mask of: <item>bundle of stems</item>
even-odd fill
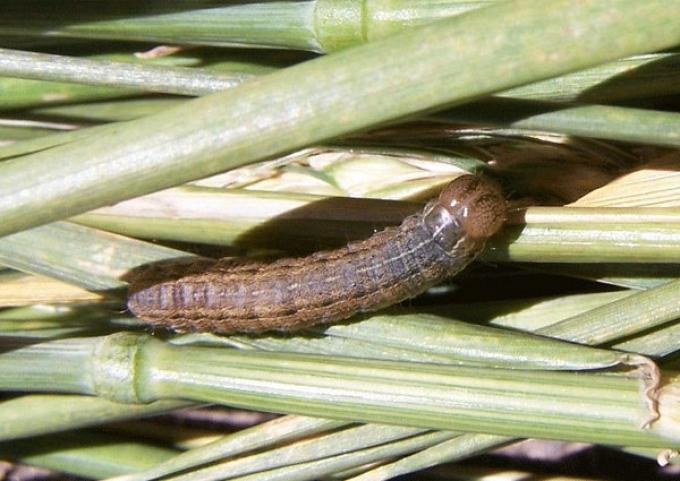
[[[680,447],[679,367],[674,357],[680,337],[680,203],[678,94],[680,23],[668,0],[513,1],[492,0],[239,2],[85,3],[77,9],[64,9],[49,1],[4,2],[0,23],[0,207],[0,392],[0,457],[90,478],[216,480],[388,479],[479,454],[527,437],[605,444],[650,456]],[[298,255],[339,246],[400,222],[464,171],[495,178],[507,193],[509,208],[505,228],[489,242],[474,268],[407,305],[300,332],[220,335],[153,330],[126,311],[126,279],[132,270],[151,263],[192,257]],[[207,403],[282,415],[234,433],[213,425],[207,444],[176,443],[184,428],[159,429],[153,442],[134,433],[150,428],[139,419],[188,408],[190,413]],[[127,420],[127,430],[112,423]]]
[[[531,3],[502,3],[492,8],[485,8],[437,22],[391,37],[297,65],[244,84],[120,126],[114,135],[90,137],[22,157],[21,161],[0,164],[1,188],[5,193],[0,209],[4,221],[0,233],[5,235],[115,202],[198,178],[392,120],[465,101],[525,83],[626,56],[671,47],[677,42],[677,28],[659,5],[650,2],[625,8],[617,1],[618,11],[629,14],[613,15],[607,2],[589,4],[587,8],[572,9],[568,3],[556,2],[539,13]],[[503,25],[502,34],[492,44],[479,37]],[[575,34],[571,24],[591,25],[593,36]],[[532,29],[539,16],[540,21],[562,26],[548,31]],[[110,182],[104,189],[96,172],[106,166]],[[531,44],[531,55],[517,56],[517,48]],[[244,122],[257,132],[258,142],[254,144]],[[635,18],[649,18],[647,29],[641,29]],[[561,43],[561,55],[551,55],[552,45]],[[614,44],[603,30],[617,36]],[[582,55],[587,36],[588,55]],[[40,207],[45,203],[53,207],[48,211]],[[77,151],[88,151],[87,156],[78,156]],[[308,108],[289,108],[298,103]],[[330,113],[336,121],[327,122]]]

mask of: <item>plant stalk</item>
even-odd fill
[[[23,347],[16,345],[2,356],[2,364],[8,366],[32,358],[36,369],[27,369],[20,380],[2,368],[0,382],[4,389],[43,389],[49,373],[54,377],[47,384],[49,389],[94,394],[118,401],[135,402],[177,397],[200,402],[215,402],[267,411],[286,412],[348,420],[392,424],[423,428],[496,433],[502,435],[542,437],[643,446],[680,446],[675,376],[668,372],[660,397],[661,417],[650,430],[641,430],[639,424],[650,417],[640,392],[641,381],[635,377],[559,372],[523,372],[499,369],[467,368],[411,363],[363,360],[360,367],[352,358],[308,356],[183,346],[175,348],[147,336],[121,333],[106,337],[52,342]],[[59,350],[68,350],[73,371],[68,374],[50,359]]]
[[[25,16],[26,2],[8,1],[3,7],[3,16],[0,27],[4,34],[50,36],[81,38],[141,40],[158,43],[227,46],[243,46],[284,48],[328,52],[359,44],[412,27],[455,15],[491,3],[483,0],[472,2],[429,0],[421,0],[416,3],[406,0],[364,0],[360,1],[318,0],[295,2],[229,2],[225,5],[190,9],[181,1],[165,1],[162,5],[145,7],[142,11],[124,2],[90,5],[84,4],[76,11],[67,11],[57,8],[49,1],[34,0],[29,3],[32,14],[29,21]]]

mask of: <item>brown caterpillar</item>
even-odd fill
[[[499,230],[505,219],[506,207],[504,198],[496,183],[474,175],[463,175],[450,183],[437,198],[429,202],[421,212],[408,217],[397,227],[388,228],[362,241],[353,242],[340,249],[320,252],[306,257],[282,259],[271,263],[250,263],[237,265],[230,259],[194,259],[182,264],[148,266],[131,276],[128,305],[130,311],[147,322],[181,331],[202,331],[224,333],[298,329],[321,323],[329,323],[346,319],[357,313],[380,309],[420,294],[433,285],[459,272],[480,254],[487,239]]]

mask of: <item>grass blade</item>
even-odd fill
[[[108,86],[119,88],[127,88],[187,95],[200,95],[236,86],[250,77],[245,75],[228,75],[187,68],[136,64],[103,60],[94,60],[31,52],[26,52],[0,48],[0,73],[5,76],[29,79],[69,82]]]
[[[62,282],[37,276],[27,276],[15,273],[8,274],[2,273],[0,277],[0,307],[19,306],[28,304],[81,302],[103,300],[102,296]]]
[[[499,94],[504,97],[563,102],[580,102],[602,104],[630,99],[678,94],[680,67],[680,55],[672,52],[636,56],[555,78],[516,88]]]
[[[264,475],[271,475],[271,470],[287,471],[292,467],[301,463],[309,463],[326,458],[342,456],[349,458],[360,455],[363,450],[390,443],[396,443],[407,438],[412,438],[424,434],[426,430],[393,426],[373,425],[351,427],[315,438],[301,441],[297,443],[250,456],[229,460],[187,473],[170,477],[174,481],[212,481],[224,479],[226,472],[231,477],[239,477],[264,471]],[[455,433],[438,433],[434,436],[430,433],[429,438],[435,437],[435,442],[443,438],[455,436]],[[353,452],[347,453],[347,446],[352,446]],[[128,477],[116,481],[132,481]]]
[[[380,481],[389,479],[457,459],[462,459],[487,450],[498,447],[515,440],[511,438],[495,435],[475,434],[465,434],[452,439],[448,440],[397,461],[371,470],[365,473],[347,480],[348,481]]]
[[[297,438],[335,429],[344,426],[345,422],[297,416],[285,416],[230,435],[201,447],[190,450],[162,463],[140,472],[132,473],[116,481],[144,481],[158,478],[225,458],[242,456],[246,453],[268,447]]]
[[[680,136],[678,132],[680,124],[680,113],[668,112],[616,106],[545,103],[507,99],[494,99],[468,105],[433,116],[433,119],[533,131],[542,131],[628,142],[674,147],[680,146]]]
[[[568,333],[566,339],[571,341],[589,344],[600,344],[618,338],[652,328],[661,324],[680,318],[680,279],[655,288],[639,292],[625,298],[585,312],[538,331],[553,337],[562,338],[561,333]],[[590,321],[595,320],[599,323],[596,328]]]
[[[9,440],[101,424],[118,420],[146,417],[191,405],[191,403],[176,401],[161,401],[148,404],[127,404],[112,402],[105,399],[88,396],[50,394],[48,395],[37,394],[9,398],[0,402],[0,440]]]
[[[14,441],[0,445],[4,458],[9,458],[28,464],[87,478],[99,479],[134,472],[165,461],[176,455],[176,451],[113,435],[97,432],[75,431],[42,438]]]
[[[48,225],[2,238],[0,242],[0,259],[4,264],[26,272],[40,274],[66,281],[89,290],[102,291],[118,289],[127,285],[118,279],[131,269],[140,265],[169,258],[186,257],[188,253],[64,222]]]
[[[424,449],[455,435],[451,433],[439,431],[426,433],[409,438],[330,457],[309,462],[293,465],[240,477],[233,478],[234,481],[312,481],[325,476],[355,468],[360,468],[370,463],[379,462],[392,457],[406,454]]]

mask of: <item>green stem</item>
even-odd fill
[[[23,157],[20,162],[0,163],[0,215],[3,219],[0,235],[5,235],[149,192],[165,188],[402,117],[466,101],[501,90],[634,54],[667,48],[680,42],[680,18],[667,14],[665,0],[580,1],[557,0],[536,9],[536,2],[520,0],[477,10],[358,47],[300,64],[226,91],[194,100],[155,115],[126,123],[110,136],[92,137]],[[548,24],[557,26],[548,30],[537,27]],[[492,43],[487,34],[495,31]]]
[[[402,315],[374,315],[366,320],[327,327],[322,331],[328,336],[319,340],[328,339],[329,343],[336,338],[365,342],[380,354],[380,349],[391,348],[408,352],[404,359],[414,360],[419,352],[433,357],[423,362],[444,362],[448,364],[482,365],[488,367],[496,367],[522,369],[555,369],[578,370],[603,368],[625,362],[620,353],[567,343],[558,343],[548,338],[516,333],[506,329],[499,329],[472,324],[434,315],[414,313]],[[360,348],[356,355],[367,358],[373,357],[370,352],[362,352]],[[591,326],[598,321],[589,318]]]
[[[487,244],[483,259],[492,262],[547,262],[580,263],[586,262],[601,263],[676,263],[680,256],[680,224],[605,224],[599,225],[557,223],[555,224],[531,224],[524,227],[508,228],[504,230]]]
[[[152,89],[160,92],[190,94],[197,86],[193,78],[202,78],[215,92],[226,82],[266,74],[300,61],[307,60],[310,55],[280,51],[231,51],[227,54],[204,49],[186,49],[167,56],[147,58],[132,50],[93,55],[91,48],[59,50],[63,55],[49,55],[12,50],[0,54],[0,75],[0,90],[4,94],[0,99],[0,109],[11,110],[40,107],[46,105],[98,101],[135,95],[143,91]],[[136,88],[120,88],[119,81]],[[55,81],[62,78],[69,83]],[[23,78],[12,78],[8,75],[15,75]],[[101,72],[103,79],[96,74]],[[169,81],[165,81],[166,74]]]
[[[590,344],[601,344],[649,329],[674,320],[680,318],[680,280],[676,280],[655,288],[639,292],[624,298],[574,316],[538,331],[542,334],[575,342]],[[592,325],[597,320],[597,326]]]
[[[16,379],[1,369],[3,389],[45,389],[39,383],[50,371],[55,378],[50,385],[52,389],[67,389],[89,392],[117,400],[132,401],[179,397],[196,401],[215,402],[261,410],[294,413],[347,420],[393,424],[423,428],[496,433],[506,435],[557,438],[592,442],[649,446],[680,446],[675,409],[675,382],[670,374],[662,395],[662,416],[652,430],[641,430],[638,425],[650,415],[639,392],[641,381],[633,377],[559,372],[516,371],[499,369],[465,368],[414,363],[362,360],[360,367],[353,358],[309,356],[184,346],[174,347],[148,337],[122,333],[102,338],[69,340],[69,347],[74,351],[94,353],[89,362],[81,362],[75,374],[65,374],[57,368],[25,369],[23,380]],[[50,345],[66,346],[62,340],[22,348],[17,346],[0,358],[7,366],[32,356],[38,364],[43,348],[49,354],[56,349]],[[72,380],[81,377],[80,385]]]
[[[639,353],[643,355],[665,357],[678,351],[678,339],[680,339],[680,323],[676,322],[666,326],[658,328],[647,334],[637,336],[632,339],[623,342],[613,343],[612,348],[623,351]]]
[[[581,105],[549,103],[521,100],[496,98],[491,100],[478,102],[435,115],[432,119],[450,121],[526,130],[554,132],[571,135],[673,147],[680,147],[680,113],[657,111],[634,108],[598,105]]]
[[[229,75],[208,72],[200,69],[136,64],[103,60],[93,60],[30,52],[25,52],[6,49],[0,49],[0,71],[3,75],[38,80],[46,80],[139,89],[158,92],[199,95],[235,86],[248,78],[247,76]]]
[[[167,1],[156,7],[145,7],[142,11],[125,2],[117,2],[93,5],[83,4],[75,11],[56,8],[48,1],[33,0],[28,8],[24,2],[5,2],[0,28],[4,34],[39,35],[85,38],[138,40],[174,44],[193,44],[227,46],[242,45],[299,49],[326,52],[380,38],[409,27],[427,23],[485,5],[487,1],[462,1],[421,0],[415,3],[407,0],[319,0],[296,2],[230,2],[226,5],[190,9],[182,1]],[[26,7],[32,12],[29,20],[25,17]]]
[[[521,223],[534,224],[588,224],[592,225],[611,224],[680,224],[680,207],[629,207],[625,208],[617,207],[542,207],[538,206],[526,209],[521,215]]]
[[[99,100],[138,93],[139,90],[122,89],[120,85],[128,85],[138,89],[187,95],[214,93],[228,86],[236,85],[242,79],[271,72],[307,58],[293,55],[289,52],[276,56],[258,51],[246,57],[231,53],[228,58],[210,56],[197,50],[182,51],[171,56],[141,61],[131,53],[82,57],[50,55],[4,49],[0,55],[0,73],[34,80],[21,80],[14,78],[0,78],[0,89],[7,94],[0,99],[0,106],[5,109],[16,109],[55,103]],[[529,99],[559,102],[581,102],[604,103],[618,100],[677,94],[680,76],[680,56],[677,52],[636,56],[513,89],[497,94],[508,99]],[[553,124],[555,128],[578,129],[578,119],[587,119],[589,111],[596,117],[603,117],[610,107],[587,106],[567,108],[564,112],[549,112],[558,108],[549,104],[542,110],[540,104],[518,104],[524,111],[539,115],[542,125]],[[498,112],[493,106],[503,105],[501,98],[472,109],[458,109],[450,114],[471,121],[493,122],[508,121],[513,118]],[[538,119],[529,118],[526,129]],[[623,107],[608,112],[627,112]],[[54,82],[60,79],[78,84]]]
[[[9,398],[0,402],[0,440],[9,440],[89,426],[126,419],[131,419],[151,416],[191,405],[191,403],[176,401],[160,401],[148,404],[124,404],[92,396],[62,395],[55,394],[43,395],[36,394]]]
[[[644,55],[631,57],[556,78],[543,81],[512,89],[499,95],[510,98],[519,98],[552,101],[596,103],[605,104],[627,99],[661,96],[678,93],[680,74],[680,54],[672,52],[667,53]]]
[[[187,359],[176,350],[165,351],[161,349],[146,360],[153,363],[144,386],[157,396],[178,391],[186,396],[267,410],[316,413],[331,417],[349,417],[355,420],[392,423],[440,429],[456,429],[514,435],[575,439],[600,438],[597,442],[606,442],[651,443],[650,432],[640,431],[637,424],[645,412],[638,394],[639,382],[633,379],[584,374],[523,372],[514,381],[521,379],[520,385],[512,382],[514,376],[503,370],[469,369],[363,361],[360,368],[350,359],[229,351],[211,349],[186,351]],[[587,394],[576,387],[588,385]],[[217,355],[224,356],[218,365],[214,361]],[[601,421],[602,432],[596,436]]]

